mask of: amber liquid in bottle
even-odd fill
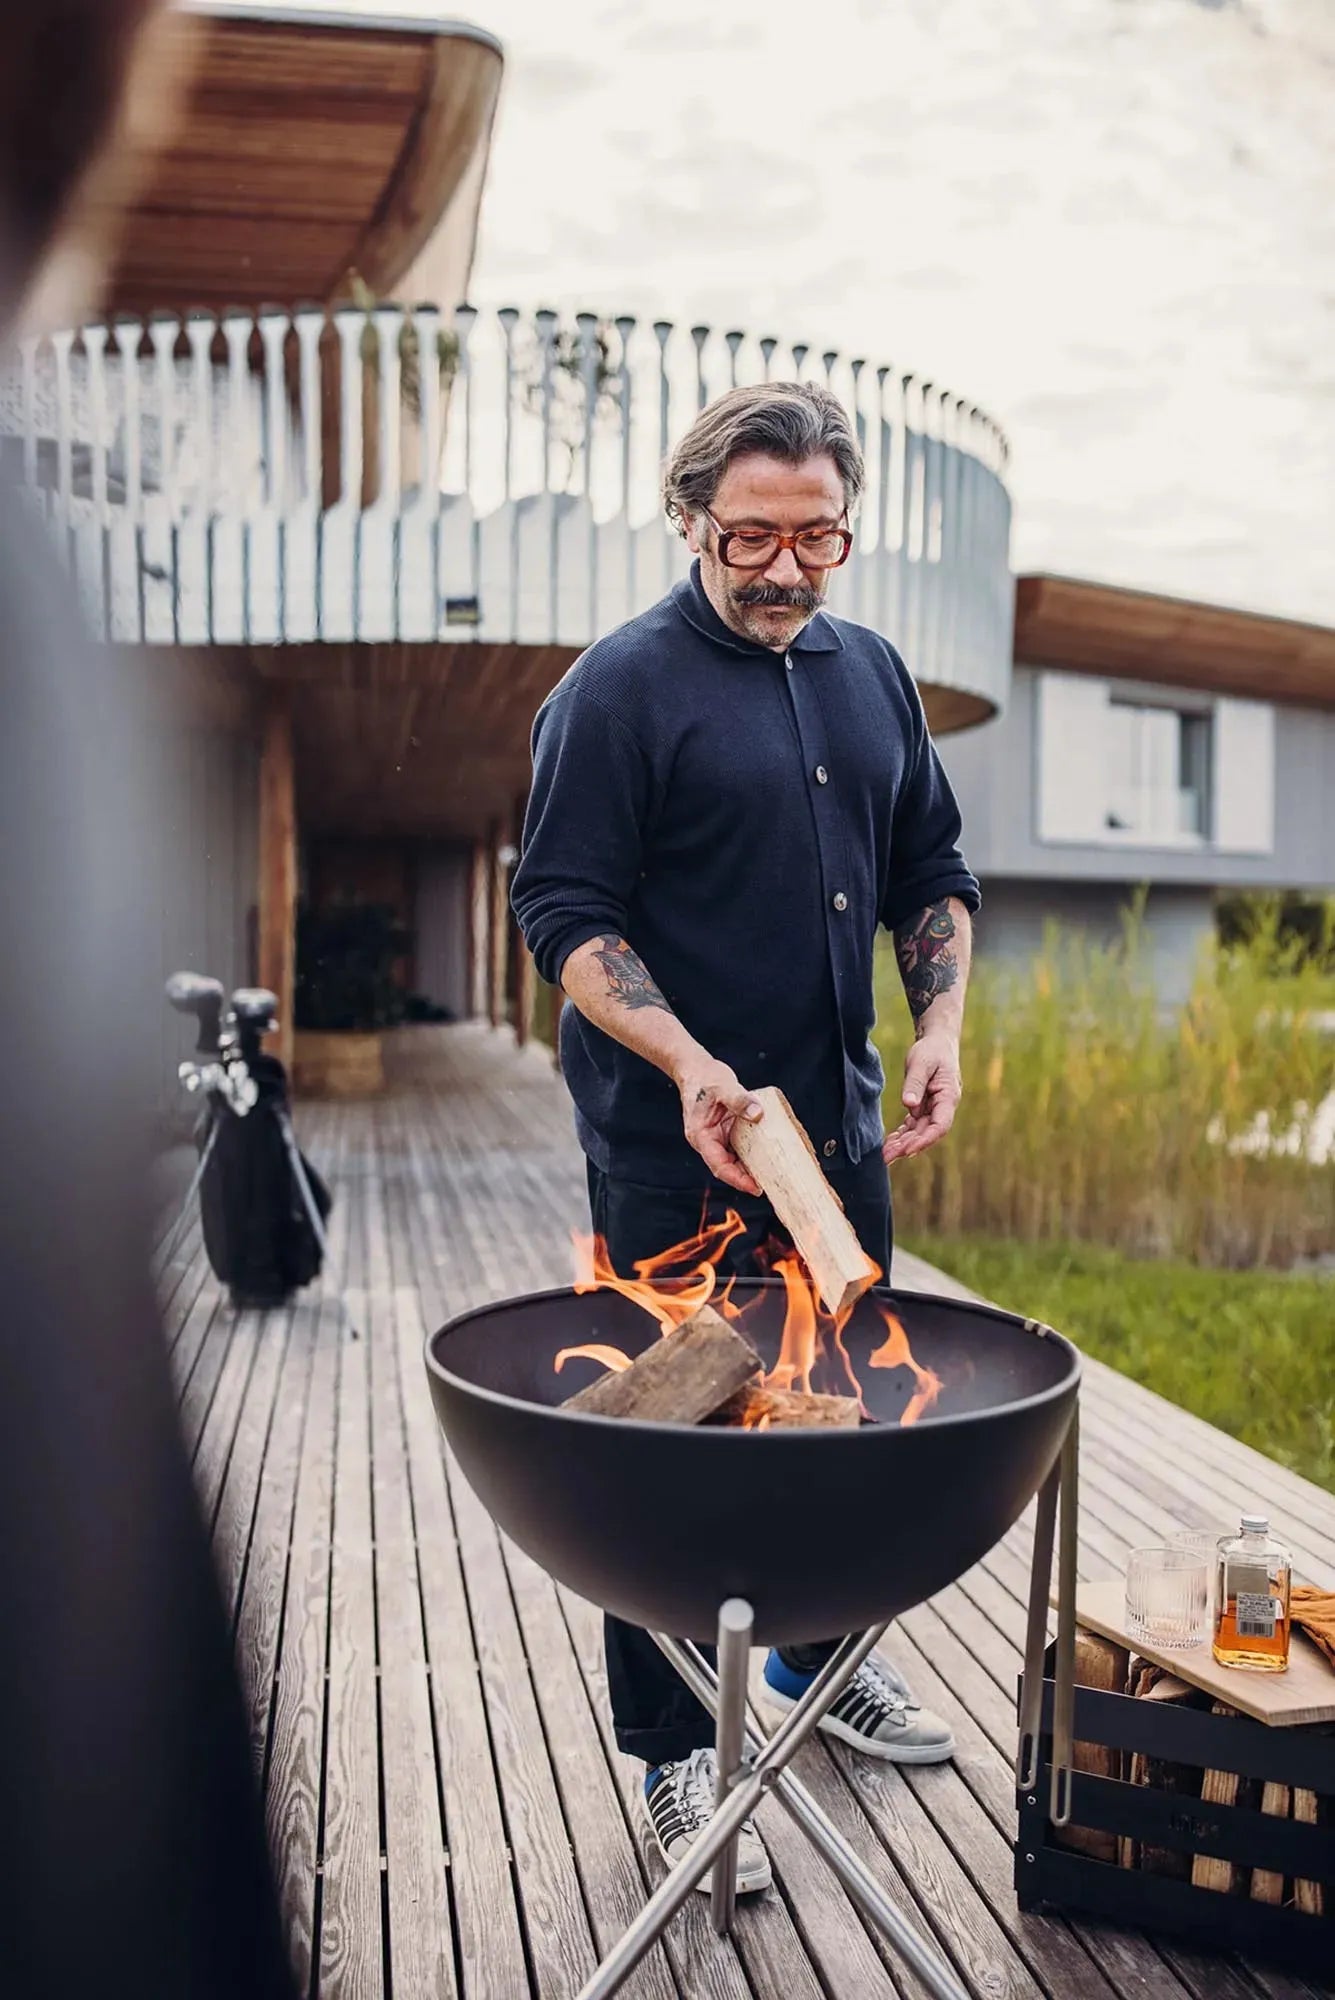
[[[1214,1646],[1214,1656],[1221,1665],[1282,1672],[1288,1667],[1290,1644],[1290,1620],[1287,1614],[1275,1617],[1273,1633],[1257,1631],[1257,1620],[1238,1617],[1238,1600],[1236,1594],[1222,1606]]]
[[[1256,1527],[1220,1548],[1213,1656],[1221,1666],[1279,1673],[1288,1669],[1291,1631],[1290,1606],[1291,1574],[1287,1552],[1269,1539],[1268,1530],[1259,1520]]]

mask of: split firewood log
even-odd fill
[[[730,1425],[748,1428],[816,1428],[859,1427],[861,1419],[860,1404],[854,1396],[803,1393],[790,1390],[771,1389],[750,1381],[726,1400],[705,1421],[712,1425]]]
[[[1274,1905],[1282,1905],[1284,1901],[1285,1878],[1282,1874],[1259,1868],[1252,1870],[1250,1893],[1251,1899]],[[1261,1805],[1262,1814],[1287,1819],[1291,1809],[1291,1790],[1289,1786],[1268,1781],[1264,1787]]]
[[[768,1085],[751,1093],[764,1109],[764,1118],[751,1124],[740,1118],[732,1128],[732,1143],[740,1159],[764,1191],[806,1265],[827,1310],[838,1315],[875,1282],[875,1267],[862,1248],[837,1196],[826,1177],[809,1138],[781,1090]]]
[[[565,1408],[605,1416],[661,1422],[698,1424],[761,1371],[760,1357],[749,1341],[708,1304],[663,1337],[655,1340],[625,1370],[610,1371],[566,1400]]]
[[[1129,1664],[1128,1649],[1080,1627],[1076,1633],[1074,1681],[1079,1686],[1120,1693],[1125,1686]],[[1112,1864],[1118,1860],[1118,1836],[1105,1830],[1074,1825],[1052,1831],[1056,1844]],[[1074,1745],[1073,1770],[1100,1777],[1119,1778],[1122,1753],[1107,1746],[1077,1740]]]
[[[1311,1915],[1324,1916],[1327,1909],[1327,1891],[1325,1885],[1318,1881],[1294,1880],[1294,1901],[1297,1909]],[[1321,1802],[1317,1794],[1309,1790],[1296,1788],[1293,1794],[1293,1816],[1296,1821],[1315,1826],[1321,1822]]]
[[[1191,1880],[1193,1885],[1225,1894],[1238,1894],[1243,1885],[1244,1870],[1235,1862],[1198,1853],[1192,1859]],[[1234,1806],[1240,1803],[1242,1780],[1237,1772],[1209,1769],[1204,1772],[1200,1795],[1203,1804]],[[1238,1712],[1227,1704],[1217,1701],[1212,1704],[1212,1714],[1231,1717]]]
[[[1181,1795],[1197,1795],[1199,1776],[1193,1768],[1136,1752],[1126,1758],[1126,1780],[1133,1785],[1143,1785]],[[1161,1667],[1135,1658],[1131,1666],[1127,1692],[1141,1699],[1185,1706],[1204,1704],[1197,1691]],[[1119,1840],[1119,1862],[1122,1867],[1134,1868],[1173,1879],[1187,1880],[1191,1867],[1190,1857],[1177,1850],[1160,1847],[1122,1836]]]

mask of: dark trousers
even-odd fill
[[[792,1241],[765,1199],[746,1196],[712,1179],[697,1189],[660,1188],[609,1177],[590,1163],[587,1170],[593,1230],[605,1239],[612,1268],[621,1276],[635,1277],[634,1264],[692,1236],[702,1225],[720,1222],[732,1207],[747,1226],[729,1245],[718,1265],[720,1278],[759,1274],[758,1254],[771,1239],[785,1245]],[[604,1621],[609,1692],[618,1745],[623,1752],[643,1759],[651,1767],[686,1757],[714,1740],[714,1723],[646,1632],[610,1616]],[[853,1168],[828,1173],[862,1246],[888,1276],[892,1238],[889,1176],[878,1151]],[[783,1650],[782,1658],[798,1672],[814,1672],[825,1663],[838,1640]]]

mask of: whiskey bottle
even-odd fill
[[[1288,1551],[1270,1537],[1269,1522],[1263,1515],[1243,1515],[1240,1536],[1220,1541],[1213,1649],[1214,1659],[1223,1666],[1274,1672],[1286,1671],[1289,1665],[1291,1561]]]

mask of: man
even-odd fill
[[[854,433],[838,400],[818,386],[789,384],[734,390],[701,413],[664,470],[665,509],[697,559],[690,576],[654,608],[593,645],[552,693],[535,722],[533,786],[512,900],[541,974],[565,989],[561,1052],[587,1162],[593,1225],[622,1273],[736,1209],[745,1225],[721,1271],[754,1271],[782,1227],[730,1144],[735,1121],[762,1115],[749,1090],[779,1084],[811,1137],[865,1250],[888,1274],[892,1225],[886,1164],[922,1152],[948,1131],[960,1093],[959,1041],[977,887],[959,852],[960,818],[905,663],[879,635],[821,611],[831,572],[846,559],[865,472]],[[712,1724],[645,1633],[608,1619],[609,1686],[620,1748],[646,1761],[646,1813],[667,1860],[676,1860],[708,1823],[714,1801]],[[822,1726],[870,1754],[900,1762],[940,1762],[954,1751],[947,1725],[917,1705],[896,1671],[873,1659],[855,1677]],[[916,1037],[905,1061],[903,1122],[886,1138],[879,1108],[884,1078],[873,1046],[873,945],[879,923],[892,930]],[[791,1706],[832,1650],[829,1645],[772,1652],[764,1673],[775,1706]],[[738,1889],[765,1888],[769,1861],[749,1825],[739,1848]]]

